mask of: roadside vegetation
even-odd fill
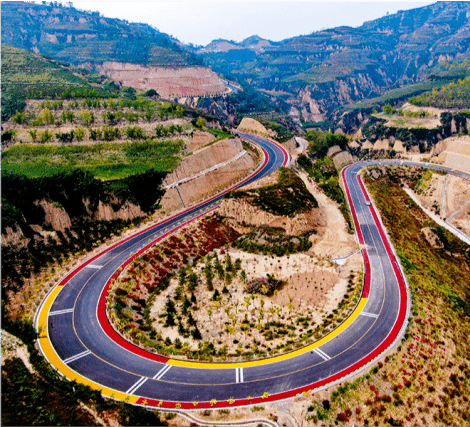
[[[362,290],[362,273],[350,275],[345,295],[331,313],[322,312],[321,321],[315,321],[311,316],[312,306],[294,306],[291,296],[285,306],[276,301],[279,291],[288,283],[269,273],[259,276],[249,274],[245,257],[234,258],[228,244],[239,236],[219,218],[214,216],[185,228],[162,243],[157,245],[135,260],[114,280],[107,307],[108,315],[115,327],[125,338],[146,349],[164,355],[200,360],[248,360],[285,353],[304,346],[324,336],[345,319],[356,306]],[[317,273],[310,276],[312,288],[323,289],[323,273],[319,272],[324,264],[305,256]],[[280,257],[272,255],[265,257],[272,266],[280,262]],[[284,244],[282,253],[289,254],[289,244]],[[290,263],[288,254],[284,262]]]
[[[20,299],[21,305],[17,304],[11,314],[16,318],[26,315],[30,312],[33,302],[32,295],[37,296],[44,293],[52,283],[35,279],[50,268],[58,269],[69,261],[69,257],[91,250],[100,243],[141,222],[147,214],[153,212],[164,192],[158,188],[166,174],[153,171],[110,182],[97,181],[89,172],[74,171],[43,178],[34,179],[14,174],[2,173],[2,235],[12,235],[13,241],[7,245],[2,245],[2,306],[8,305],[11,299]],[[110,204],[115,212],[130,203],[140,207],[142,215],[131,220],[113,219],[96,221],[93,217],[101,203]],[[62,217],[65,225],[69,220],[69,225],[54,230],[49,212],[52,208],[56,209],[55,217]],[[152,194],[146,190],[149,186],[156,188]],[[22,289],[26,283],[28,289]]]
[[[164,141],[136,141],[129,143],[116,143],[106,142],[89,145],[52,145],[48,144],[40,145],[36,144],[16,145],[7,150],[4,154],[2,162],[3,173],[23,175],[29,178],[51,177],[63,173],[69,173],[75,170],[87,171],[97,179],[106,180],[113,180],[125,178],[132,175],[144,173],[153,170],[164,172],[172,171],[179,163],[184,145],[181,140],[168,140]]]
[[[107,424],[152,426],[159,425],[166,425],[157,412],[119,402],[104,399],[99,392],[79,383],[68,381],[57,373],[39,353],[34,344],[36,333],[31,324],[18,321],[14,322],[2,320],[2,425],[7,426],[30,425],[74,425],[79,426],[98,425],[99,421]],[[29,367],[25,366],[25,362],[14,354],[21,348],[27,350],[26,356],[29,362]],[[22,340],[12,339],[8,332]]]
[[[300,348],[321,338],[346,319],[356,305],[362,291],[362,272],[350,270],[349,279],[339,279],[335,265],[315,257],[309,252],[316,230],[313,228],[291,235],[281,227],[256,226],[215,215],[185,227],[180,231],[152,248],[137,258],[114,278],[107,307],[108,315],[116,329],[128,340],[146,349],[165,355],[200,360],[247,360],[281,354]],[[318,207],[318,203],[300,178],[291,169],[281,168],[278,173],[278,182],[258,188],[233,191],[229,197],[250,203],[260,209],[282,218],[301,215]],[[333,303],[322,295],[340,283]],[[303,289],[312,288],[309,295],[300,295],[296,290],[300,285]]]
[[[307,251],[312,246],[312,242],[308,238],[317,232],[314,230],[308,231],[299,236],[286,235],[284,229],[266,226],[260,226],[236,239],[232,244],[233,247],[251,253],[259,253],[265,255],[272,255],[281,256],[288,255],[292,253],[303,252]]]
[[[278,182],[267,186],[250,190],[237,190],[232,192],[226,197],[231,198],[244,198],[249,203],[275,215],[286,216],[291,217],[298,213],[303,212],[318,207],[318,203],[313,195],[307,189],[304,183],[294,172],[287,168],[283,167],[279,168]]]
[[[367,426],[397,425],[466,425],[469,421],[469,400],[466,392],[470,369],[468,360],[469,348],[468,335],[470,331],[470,287],[470,248],[431,220],[414,203],[400,187],[402,180],[414,189],[422,179],[424,171],[391,168],[375,170],[366,174],[366,182],[378,206],[386,228],[399,255],[409,283],[413,302],[410,323],[403,339],[396,352],[384,358],[366,375],[338,386],[323,401],[315,397],[306,414],[306,419],[312,423],[334,423],[359,424]],[[423,230],[432,229],[438,239],[436,244],[430,243]]]
[[[306,133],[306,138],[309,142],[307,154],[301,154],[297,161],[298,165],[306,171],[309,175],[328,196],[339,204],[339,208],[351,228],[351,225],[345,197],[343,192],[339,184],[339,174],[333,162],[327,154],[329,149],[334,146],[339,146],[342,150],[346,150],[348,140],[346,136],[342,134],[336,134],[315,130],[311,130]]]

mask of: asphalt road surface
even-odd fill
[[[126,264],[158,240],[187,223],[215,209],[223,198],[222,194],[114,245],[83,264],[61,281],[47,297],[40,309],[36,324],[40,334],[39,342],[43,354],[62,375],[100,390],[104,396],[137,404],[175,410],[229,407],[263,403],[292,397],[299,393],[314,392],[346,379],[368,366],[387,351],[401,336],[407,324],[409,300],[406,284],[393,250],[387,238],[359,176],[359,171],[373,163],[361,162],[347,167],[342,172],[344,182],[366,268],[363,296],[351,316],[338,328],[320,341],[285,355],[249,362],[227,363],[209,363],[173,360],[138,348],[126,341],[113,330],[106,318],[105,309],[107,286],[119,267]],[[264,149],[265,160],[261,168],[242,185],[267,175],[288,162],[287,153],[277,144],[264,138],[240,134],[244,138],[254,142]],[[411,162],[381,160],[381,164],[400,163],[414,166]]]

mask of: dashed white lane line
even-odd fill
[[[159,380],[171,369],[172,365],[167,365],[161,369],[153,378],[154,379]]]
[[[88,268],[96,269],[100,269],[104,266],[100,265],[89,264],[85,267]]]
[[[331,357],[326,354],[326,353],[321,350],[317,348],[316,348],[312,350],[314,352],[326,361],[331,359]]]
[[[236,368],[236,383],[240,383],[244,382],[243,369],[244,368]]]
[[[85,356],[91,353],[89,352],[91,351],[87,350],[83,352],[75,355],[68,358],[63,361],[66,364],[68,364]]]
[[[145,383],[148,379],[147,377],[141,377],[137,382],[126,391],[126,394],[132,394],[137,391],[137,389]]]
[[[68,309],[58,310],[57,311],[51,312],[50,311],[49,316],[64,314],[73,312],[74,309],[72,308]]]
[[[364,312],[361,312],[360,314],[367,317],[377,318],[379,316],[376,314]]]

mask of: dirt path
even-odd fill
[[[345,256],[353,252],[357,247],[353,234],[349,233],[346,221],[339,209],[338,204],[326,196],[308,176],[304,171],[296,171],[306,185],[308,190],[314,195],[318,202],[324,218],[326,219],[326,225],[319,230],[320,237],[314,242],[314,247],[310,250],[318,257],[322,259],[331,259]]]

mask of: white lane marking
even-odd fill
[[[141,386],[146,382],[148,378],[146,377],[142,377],[131,387],[126,391],[126,394],[132,394],[137,391],[137,389]]]
[[[159,380],[171,369],[172,365],[167,365],[161,369],[153,378],[154,379]]]
[[[70,309],[56,310],[58,311],[51,312],[50,311],[49,316],[58,315],[68,313],[74,312],[72,311],[75,309],[71,308]]]
[[[313,349],[314,352],[326,361],[331,359],[331,357],[326,354],[326,353],[321,350],[317,348]]]
[[[359,313],[364,316],[375,318],[379,317],[377,316],[379,315],[375,314],[364,312]]]
[[[99,269],[100,269],[104,266],[100,265],[98,265],[90,264],[86,266],[86,268]]]
[[[70,357],[64,360],[63,362],[66,364],[70,363],[83,357],[91,353],[89,352],[91,351],[87,350],[83,352]]]
[[[244,382],[243,373],[243,368],[236,368],[236,383],[240,383]]]

